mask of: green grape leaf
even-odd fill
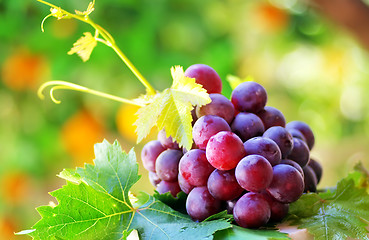
[[[96,46],[97,45],[97,41],[93,35],[89,32],[85,32],[83,36],[76,41],[73,45],[72,49],[67,53],[70,55],[71,55],[75,53],[85,62],[88,61],[93,50]]]
[[[148,135],[152,127],[156,126],[160,129],[165,129],[167,137],[171,136],[174,140],[187,149],[191,149],[192,143],[192,120],[191,111],[194,106],[201,106],[210,103],[211,100],[205,89],[204,90],[200,84],[197,84],[193,78],[185,77],[184,72],[182,67],[177,66],[171,69],[173,81],[171,88],[165,89],[162,93],[158,93],[156,97],[148,104],[137,111],[138,118],[135,124],[137,127],[138,142]]]
[[[303,195],[299,200],[290,205],[289,217],[288,220],[290,224],[300,226],[297,228],[306,228],[314,236],[316,240],[330,239],[337,240],[346,240],[348,237],[356,239],[364,239],[369,240],[367,227],[369,219],[369,196],[365,188],[355,187],[355,182],[350,176],[338,182],[336,189],[330,190],[320,193],[311,193]]]
[[[74,170],[65,170],[58,175],[68,182],[61,188],[51,193],[51,196],[55,197],[59,203],[42,206],[37,209],[42,218],[29,230],[23,231],[17,234],[28,234],[35,239],[125,239],[133,230],[137,230],[140,239],[191,239],[194,235],[195,239],[213,239],[214,232],[231,227],[230,223],[226,220],[222,219],[200,223],[195,222],[187,215],[179,213],[157,199],[143,192],[136,197],[132,197],[129,191],[134,184],[139,180],[137,161],[133,149],[127,154],[122,151],[117,141],[112,144],[105,141],[95,145],[95,156],[94,165],[86,164],[84,168],[78,168]]]
[[[254,78],[250,76],[245,77],[247,78],[242,79],[236,76],[232,75],[228,75],[227,74],[226,79],[230,85],[232,90],[234,90],[237,86],[243,82],[250,81],[254,81]]]
[[[258,240],[286,240],[290,239],[287,234],[283,233],[280,232],[276,230],[262,229],[254,230],[256,229],[249,229],[243,228],[233,225],[232,224],[232,228],[230,228],[216,232],[214,235],[214,240],[243,240],[247,239]]]

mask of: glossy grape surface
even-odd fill
[[[232,123],[231,126],[232,132],[236,133],[242,140],[243,141],[245,141],[253,137],[260,136],[264,133],[264,125],[260,118],[256,115],[252,113],[248,113],[240,112],[235,118]]]
[[[207,186],[209,191],[214,198],[222,200],[231,200],[236,198],[239,197],[244,190],[238,183],[236,179],[234,170],[223,171],[221,170],[215,169],[210,175],[208,179]]]
[[[272,166],[279,164],[281,160],[281,152],[278,146],[274,141],[269,138],[263,137],[255,137],[248,140],[244,143],[244,147],[246,151],[246,154],[249,155],[255,154],[260,155],[264,157],[269,161]]]
[[[222,83],[221,79],[216,71],[211,67],[207,65],[203,64],[194,64],[189,67],[185,70],[184,75],[188,77],[195,78],[196,83],[200,84],[202,85],[204,89],[206,89],[209,94],[212,93],[221,93],[222,89]]]
[[[160,155],[158,154],[162,153],[165,149],[158,140],[154,140],[149,142],[143,147],[143,148],[141,152],[141,158],[144,168],[149,171],[153,172],[157,171],[155,170],[155,166],[156,158]]]
[[[281,111],[280,111],[276,108],[269,106],[265,106],[264,109],[257,113],[258,116],[262,121],[264,125],[265,129],[267,129],[273,126],[280,126],[285,127],[286,123],[285,117],[284,116]]]
[[[231,100],[236,110],[243,112],[250,112],[255,113],[259,112],[263,109],[266,104],[267,100],[267,94],[265,89],[259,84],[255,82],[244,82],[240,84],[234,89],[232,93]]]
[[[157,176],[162,180],[169,181],[177,181],[178,171],[178,165],[180,160],[182,156],[182,151],[178,150],[170,149],[166,149],[168,150],[163,151],[157,158],[155,166]]]
[[[226,120],[226,121],[229,125],[231,123],[233,119],[235,114],[235,110],[233,105],[229,99],[228,99],[224,96],[220,94],[208,94],[211,99],[211,103],[208,104],[204,106],[196,108],[196,114],[198,118],[199,118],[206,115],[215,115],[221,117]]]

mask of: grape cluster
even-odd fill
[[[191,112],[193,117],[193,136],[194,144],[191,150],[181,149],[171,137],[167,138],[164,130],[160,131],[157,139],[146,144],[143,149],[141,155],[144,167],[149,171],[149,179],[159,193],[169,192],[175,197],[181,190],[187,194],[186,207],[187,212],[195,221],[201,221],[214,214],[226,209],[233,214],[234,218],[238,225],[248,228],[256,228],[262,226],[270,221],[274,222],[282,220],[288,212],[289,203],[296,201],[305,192],[314,192],[322,174],[322,168],[320,164],[310,157],[310,151],[314,145],[314,135],[311,129],[306,123],[299,121],[293,121],[286,124],[283,114],[277,109],[266,105],[267,101],[267,93],[261,85],[255,82],[243,82],[233,90],[231,100],[220,94],[222,88],[220,76],[210,67],[202,64],[197,64],[189,67],[185,72],[186,76],[195,78],[197,83],[202,84],[209,94],[212,102]]]

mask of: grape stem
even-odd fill
[[[40,99],[44,99],[44,97],[43,90],[50,86],[52,86],[50,90],[50,97],[54,103],[58,104],[62,101],[56,99],[54,96],[54,91],[63,89],[66,90],[72,90],[82,92],[90,93],[90,94],[102,97],[113,100],[119,102],[125,103],[138,106],[141,107],[146,106],[132,100],[127,99],[119,97],[105,93],[87,88],[79,85],[63,81],[50,81],[45,83],[38,89],[38,95]]]
[[[116,44],[114,39],[104,28],[92,21],[88,15],[88,14],[84,15],[80,15],[71,13],[60,8],[50,3],[43,0],[36,0],[55,9],[59,9],[66,17],[71,17],[86,23],[93,27],[103,38],[106,41],[100,41],[109,47],[113,49],[120,58],[127,66],[137,78],[145,87],[148,94],[154,95],[156,92],[155,90],[150,84],[137,69],[127,57],[120,49]],[[47,15],[50,16],[52,15]]]

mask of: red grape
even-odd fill
[[[269,161],[272,166],[279,164],[281,160],[281,152],[277,144],[272,140],[268,138],[262,137],[255,137],[248,140],[244,143],[244,147],[247,155],[255,154],[260,155],[264,157]]]
[[[164,194],[162,193],[170,192],[173,197],[176,197],[177,195],[181,190],[179,186],[178,182],[174,182],[162,181],[157,185],[156,191],[157,190],[159,194]]]
[[[235,110],[233,105],[229,99],[228,99],[224,96],[220,94],[212,93],[214,94],[209,94],[209,95],[211,99],[211,103],[208,104],[199,108],[196,108],[196,114],[198,118],[199,118],[205,115],[216,115],[226,120],[229,125],[231,123],[233,119],[235,114]]]
[[[207,186],[209,191],[214,198],[222,200],[231,200],[236,198],[241,195],[244,190],[238,183],[235,176],[235,171],[233,170],[224,171],[216,169],[210,174],[210,175],[208,179]]]
[[[256,115],[252,113],[248,113],[240,112],[235,118],[231,125],[231,127],[232,131],[238,135],[243,141],[245,141],[253,137],[259,136],[263,134],[264,130],[264,125],[260,118]]]
[[[283,116],[282,112],[275,108],[270,106],[265,106],[264,109],[257,113],[257,114],[262,121],[264,125],[265,129],[267,129],[273,126],[280,126],[285,127],[286,123],[286,121],[284,115]]]
[[[155,140],[148,142],[143,148],[141,152],[141,157],[143,164],[144,168],[148,170],[149,171],[155,172],[155,165],[156,159],[160,153],[164,151],[165,149],[161,144],[159,141]]]
[[[206,89],[209,94],[212,93],[221,93],[222,89],[222,82],[218,74],[214,69],[207,65],[203,64],[196,64],[192,65],[186,69],[184,75],[191,78],[195,78],[196,82],[197,83],[202,85],[204,89]]]
[[[243,112],[249,112],[256,113],[262,110],[266,104],[267,100],[267,94],[265,89],[259,84],[255,82],[244,82],[240,84],[233,90],[231,100],[236,110]]]
[[[271,139],[275,142],[276,142],[280,149],[281,150],[282,158],[286,158],[286,157],[291,151],[293,147],[293,139],[290,133],[284,128],[280,126],[273,126],[268,129],[264,132],[263,137],[266,137]]]
[[[180,160],[182,156],[182,151],[178,150],[170,149],[168,149],[164,151],[157,157],[156,164],[156,173],[159,178],[166,181],[177,181],[178,171],[178,165]]]

